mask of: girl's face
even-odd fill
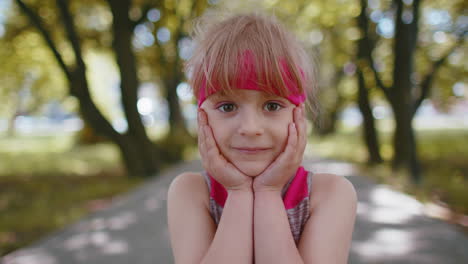
[[[288,124],[293,122],[293,111],[296,106],[285,98],[254,90],[239,89],[235,91],[235,96],[230,95],[226,95],[220,92],[213,94],[206,99],[201,106],[208,116],[208,122],[213,132],[215,140],[222,155],[242,172],[249,176],[254,177],[262,173],[276,158],[283,150],[287,142],[288,134]]]

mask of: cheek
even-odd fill
[[[213,136],[215,140],[219,147],[221,147],[221,143],[224,142],[225,142],[226,133],[225,128],[226,126],[222,124],[223,123],[219,120],[212,118],[210,119],[209,117],[209,126],[210,126],[213,133]]]
[[[281,130],[277,137],[278,137],[278,142],[281,142],[281,146],[283,146],[283,147],[287,144],[288,136],[288,125],[286,124],[284,129]]]

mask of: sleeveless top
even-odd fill
[[[294,240],[297,246],[303,229],[310,215],[310,204],[309,197],[311,189],[312,172],[307,172],[301,165],[298,169],[293,178],[292,176],[283,188],[281,193],[283,201],[288,218],[291,230]],[[208,186],[210,196],[209,201],[209,207],[210,213],[216,224],[218,226],[227,196],[227,190],[210,175],[206,172],[202,172],[203,175]]]

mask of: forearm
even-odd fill
[[[252,263],[253,257],[253,191],[228,191],[228,195],[218,227],[211,245],[202,262],[203,263],[234,263],[239,264],[248,263]]]
[[[279,192],[273,192],[265,191],[254,193],[254,223],[255,263],[261,264],[268,263],[303,263],[302,259],[296,246],[291,232],[288,219],[281,196]]]

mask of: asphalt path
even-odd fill
[[[16,251],[2,257],[0,261],[4,264],[73,264],[77,263],[96,264],[138,264],[173,263],[168,234],[166,208],[167,189],[173,178],[184,171],[201,171],[202,167],[200,161],[192,161],[177,165],[163,172],[138,188],[115,199],[110,206],[92,214],[72,225],[49,235],[28,247]],[[358,194],[358,212],[349,259],[349,263],[356,264],[366,263],[419,264],[455,264],[468,263],[468,237],[456,227],[443,221],[426,216],[426,207],[411,197],[396,191],[387,186],[376,184],[369,179],[358,175],[352,165],[346,163],[309,157],[304,163],[305,169],[317,172],[330,172],[347,177],[354,185]]]

